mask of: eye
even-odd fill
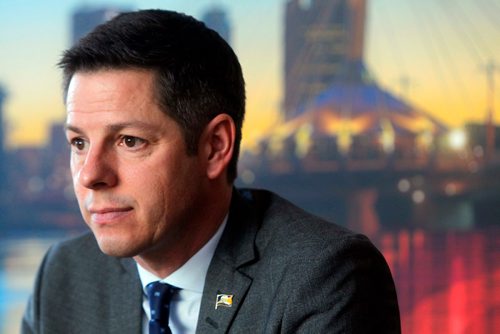
[[[146,141],[140,138],[132,136],[122,136],[119,143],[120,146],[124,146],[128,148],[137,149],[138,149],[145,145],[146,143]]]
[[[80,151],[84,150],[86,145],[85,141],[81,138],[73,138],[75,139],[71,139],[70,144],[73,147],[77,150]]]

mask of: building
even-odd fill
[[[72,17],[71,38],[71,45],[75,44],[76,42],[87,34],[98,25],[102,24],[111,19],[122,12],[126,11],[128,10],[124,8],[114,7],[89,7],[85,6],[78,9],[74,12]]]
[[[0,197],[0,206],[4,206],[0,211],[0,226],[8,229],[17,230],[37,229],[35,230],[53,229],[80,230],[84,227],[73,192],[69,164],[69,155],[67,141],[64,134],[62,122],[52,124],[47,145],[42,147],[24,147],[6,151],[2,149],[4,137],[2,123],[2,104],[6,96],[5,92],[0,87],[0,184],[9,196]],[[126,8],[108,7],[81,7],[73,13],[71,23],[71,44],[75,43],[98,25],[127,10]],[[18,203],[22,203],[23,209],[19,210]],[[5,161],[9,162],[8,171]],[[4,177],[8,173],[8,178]]]
[[[448,130],[447,126],[403,98],[385,89],[369,75],[364,63],[364,43],[366,12],[366,0],[290,0],[286,3],[285,26],[285,75],[284,122],[273,128],[272,132],[262,137],[259,143],[259,149],[242,156],[240,167],[241,182],[247,185],[269,188],[285,195],[288,199],[321,216],[367,234],[372,234],[382,229],[405,228],[422,221],[431,227],[450,222],[450,226],[471,226],[476,222],[473,217],[473,203],[468,202],[455,184],[449,185],[449,175],[455,175],[457,184],[463,175],[469,175],[473,161],[461,157],[459,153],[444,146]],[[434,212],[435,218],[420,219],[421,212]],[[437,200],[425,200],[426,196]]]
[[[6,172],[7,168],[6,164],[5,139],[6,138],[5,133],[6,126],[5,121],[4,103],[7,97],[5,89],[0,86],[0,202],[2,198],[2,194],[6,187]]]
[[[231,44],[231,29],[229,21],[226,12],[223,8],[219,7],[212,7],[203,14],[202,20],[206,25],[208,27],[214,30],[229,44]]]
[[[286,5],[285,24],[285,41],[284,77],[285,89],[284,112],[287,119],[295,115],[297,108],[316,96],[330,85],[336,81],[343,81],[360,82],[365,74],[363,63],[366,0],[289,0]]]

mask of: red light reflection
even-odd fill
[[[377,241],[389,264],[397,286],[401,315],[403,333],[409,334],[446,333],[458,334],[463,333],[500,333],[500,229],[461,232],[457,231],[438,232],[408,231],[382,234]]]

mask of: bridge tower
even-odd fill
[[[487,105],[486,128],[486,159],[492,159],[495,153],[495,136],[494,113],[494,106],[495,84],[495,76],[496,72],[500,70],[500,66],[491,60],[484,68],[486,73],[487,78],[488,98]]]
[[[285,91],[284,106],[285,120],[293,117],[299,107],[336,81],[347,82],[360,82],[363,78],[364,70],[363,59],[365,32],[366,0],[289,0],[286,5],[285,30],[285,61],[284,77]]]

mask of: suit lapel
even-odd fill
[[[218,264],[214,263],[214,266],[219,268],[217,272],[213,271],[209,277],[207,274],[207,284],[204,290],[198,323],[197,332],[202,333],[216,332],[217,333],[225,333],[244,299],[252,281],[251,278],[247,277],[224,264]],[[217,306],[217,296],[221,296],[225,295],[232,300],[232,302]],[[208,280],[214,283],[208,284]]]
[[[259,222],[257,215],[252,209],[248,200],[239,195],[234,188],[232,201],[227,225],[212,260],[207,273],[198,322],[197,333],[226,333],[245,298],[253,278],[245,273],[243,267],[256,260],[254,244]],[[232,301],[216,307],[217,296],[222,294],[222,299],[232,297]]]

